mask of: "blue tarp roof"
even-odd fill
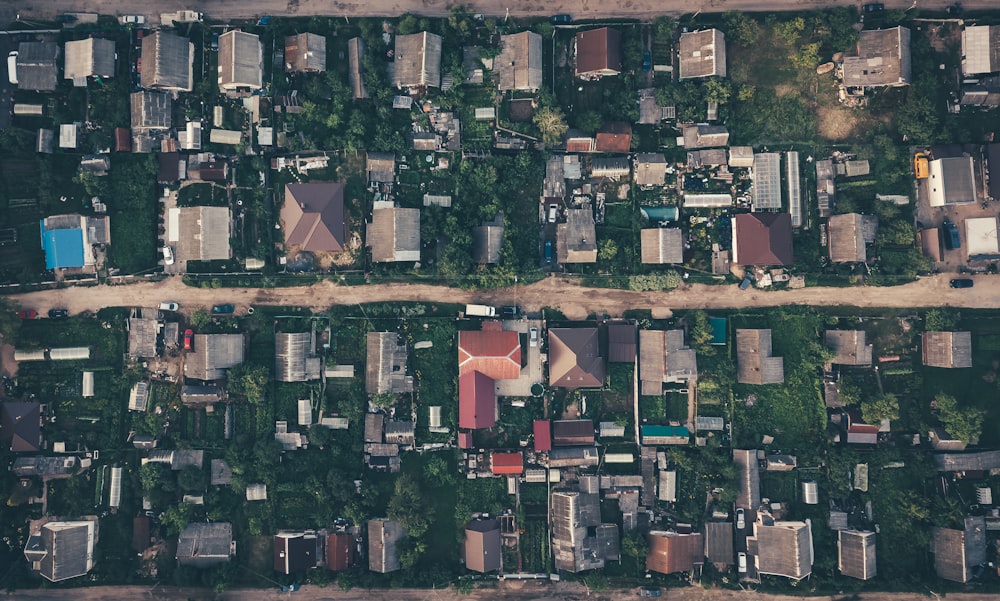
[[[42,247],[45,253],[46,269],[77,267],[84,266],[83,230],[79,228],[71,229],[45,230],[44,222],[40,223]]]

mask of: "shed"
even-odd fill
[[[581,31],[576,34],[576,76],[585,79],[590,79],[619,74],[622,68],[621,63],[621,34],[618,30],[605,27],[604,28]]]
[[[552,422],[552,442],[554,447],[566,446],[593,445],[595,441],[595,430],[593,421],[580,419],[576,420],[556,420]]]
[[[364,66],[365,45],[364,40],[359,37],[355,37],[348,40],[348,61],[349,65],[348,76],[353,99],[368,99],[369,95],[364,82]]]
[[[728,163],[730,167],[749,168],[754,166],[754,155],[752,147],[748,146],[734,146],[729,149]]]
[[[302,33],[285,37],[285,70],[289,72],[311,72],[316,73],[326,71],[327,52],[326,47],[326,36],[311,33]]]

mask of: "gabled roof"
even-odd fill
[[[141,75],[141,85],[145,88],[161,88],[171,90],[191,91],[193,87],[193,61],[194,49],[193,44],[187,38],[183,38],[172,32],[160,30],[143,38],[142,46],[143,68]]]
[[[367,243],[371,250],[373,262],[408,262],[420,260],[420,210],[412,208],[382,208],[373,210],[372,222],[367,231]]]
[[[964,75],[982,75],[1000,71],[1000,25],[985,25],[979,26],[967,25],[962,31],[962,71]]]
[[[224,378],[227,369],[243,363],[245,342],[243,334],[195,334],[194,339],[194,351],[188,355],[185,365],[185,376],[200,380],[216,380]]]
[[[738,382],[749,384],[776,384],[784,382],[783,357],[772,357],[771,329],[737,329],[737,360]]]
[[[600,355],[597,328],[549,328],[548,333],[549,345],[549,385],[571,389],[602,386],[605,374],[604,358]]]
[[[597,259],[596,226],[594,221],[592,208],[587,207],[579,209],[569,209],[565,210],[566,222],[557,224],[557,259],[559,263],[594,263]]]
[[[971,203],[978,199],[974,159],[970,156],[956,156],[934,159],[929,164],[927,183],[929,206],[934,207]]]
[[[705,522],[705,555],[710,563],[727,566],[734,564],[734,531],[732,522],[727,521],[723,522]]]
[[[501,566],[501,543],[499,522],[495,519],[476,519],[468,523],[465,528],[465,539],[464,552],[466,568],[475,571],[483,573],[499,570]]]
[[[282,531],[274,536],[274,570],[279,573],[288,574],[304,571],[317,566],[318,545],[318,538],[315,533],[295,532]]]
[[[866,256],[863,217],[860,213],[832,215],[828,220],[829,255],[832,262],[866,262]]]
[[[697,125],[687,125],[682,128],[682,135],[684,142],[684,148],[689,149],[709,148],[716,147],[727,146],[729,141],[729,134],[728,130],[725,126],[719,125],[695,124]]]
[[[605,27],[603,28],[578,32],[576,36],[576,76],[583,77],[618,74],[622,70],[621,59],[621,35],[618,30]]]
[[[684,330],[641,330],[639,334],[640,356],[639,374],[641,385],[641,395],[660,395],[663,390],[663,383],[670,382],[688,381],[697,377],[697,361],[695,352],[684,343]]]
[[[965,368],[972,367],[972,345],[971,332],[924,332],[922,336],[922,361],[925,366],[945,368]]]
[[[346,227],[344,205],[344,184],[340,182],[310,182],[308,183],[290,183],[285,185],[285,198],[281,210],[281,220],[285,233],[285,244],[289,246],[297,246],[306,251],[315,252],[341,252],[346,242]]]
[[[874,578],[877,574],[876,551],[876,534],[872,532],[864,532],[852,530],[839,530],[838,535],[838,567],[842,574],[863,580]]]
[[[459,427],[469,429],[492,428],[496,421],[496,392],[494,379],[478,371],[469,371],[459,376]]]
[[[128,354],[130,359],[143,358],[152,358],[157,355],[156,348],[158,329],[158,323],[156,319],[130,317],[128,320]]]
[[[357,557],[356,544],[353,536],[347,533],[340,532],[327,534],[326,545],[326,562],[327,568],[333,571],[342,571],[354,566],[357,562]]]
[[[498,74],[500,91],[514,90],[535,91],[542,87],[542,38],[540,34],[528,30],[515,34],[501,36],[501,52],[494,61],[494,69]]]
[[[552,422],[552,444],[557,447],[562,446],[574,446],[583,445],[590,446],[594,444],[595,440],[595,432],[593,420],[581,419],[575,419],[573,420],[557,420]]]
[[[843,64],[843,84],[847,87],[868,87],[906,85],[910,83],[911,75],[910,40],[910,29],[899,26],[890,29],[861,31],[858,36],[857,52],[859,56],[845,57]]]
[[[825,344],[837,354],[831,362],[835,364],[846,365],[871,365],[873,346],[866,343],[866,334],[864,330],[826,330],[825,335]]]
[[[30,562],[38,562],[38,574],[52,582],[59,582],[84,575],[94,567],[94,548],[98,538],[98,521],[96,517],[91,517],[84,520],[62,521],[55,520],[46,522],[30,534],[24,552]]]
[[[300,33],[300,34],[285,37],[285,67],[288,72],[326,72],[326,36],[310,33]]]
[[[257,35],[237,30],[231,30],[219,36],[218,66],[219,64],[218,80],[219,88],[224,91],[239,88],[259,89],[263,87],[263,47]]]
[[[190,565],[196,567],[207,567],[229,561],[232,549],[232,524],[227,522],[205,523],[188,523],[178,538],[177,545],[176,558],[181,565]]]
[[[520,475],[524,470],[522,453],[518,452],[508,453],[492,452],[490,455],[490,461],[491,473],[495,475]]]
[[[595,138],[595,150],[598,152],[623,154],[629,152],[631,148],[632,130],[630,125],[626,122],[617,121],[619,122],[608,122],[597,131]]]
[[[499,262],[505,228],[501,225],[486,224],[473,229],[473,257],[476,262],[482,264],[495,264]]]
[[[47,92],[55,91],[57,83],[57,59],[59,52],[59,46],[54,42],[36,41],[21,42],[18,46],[18,54],[16,59],[17,83],[17,89]]]
[[[964,518],[963,529],[932,528],[931,550],[934,554],[935,569],[939,578],[962,583],[968,582],[972,577],[973,569],[986,562],[986,526],[984,516]]]
[[[500,322],[483,322],[481,330],[467,330],[459,332],[458,343],[458,362],[460,375],[476,371],[480,372],[494,379],[517,379],[520,374],[522,352],[518,332],[502,330]]]
[[[370,97],[364,83],[364,77],[363,66],[365,51],[365,44],[363,39],[359,37],[355,37],[348,40],[348,49],[349,69],[348,73],[349,81],[352,91],[352,95],[354,99],[365,99]]]
[[[733,449],[733,461],[740,470],[739,481],[739,492],[735,502],[736,506],[740,508],[756,510],[761,501],[760,490],[759,465],[756,450]]]
[[[813,547],[810,521],[803,522],[776,521],[770,526],[758,522],[754,523],[754,534],[757,540],[757,573],[786,577],[795,580],[800,580],[810,575],[813,562]]]
[[[144,131],[154,129],[170,129],[172,125],[172,101],[170,93],[146,90],[141,90],[130,94],[131,118],[131,126],[132,130]]]
[[[775,210],[780,210],[782,206],[781,173],[781,154],[774,152],[755,153],[752,175],[752,211]]]
[[[65,46],[64,79],[74,79],[98,76],[105,78],[113,77],[115,73],[115,62],[116,54],[114,41],[101,38],[89,38],[84,40],[66,41]]]
[[[391,79],[394,86],[402,88],[431,87],[439,88],[441,84],[441,67],[442,37],[426,31],[409,35],[397,35],[395,39],[394,62],[391,69]]]
[[[405,392],[413,390],[413,379],[406,375],[407,351],[406,346],[398,344],[398,334],[394,332],[368,332],[366,347],[366,390],[368,394],[381,394],[389,392]]]
[[[395,161],[395,153],[366,152],[366,169],[369,182],[383,182],[390,183],[394,181]]]
[[[295,333],[275,332],[275,380],[283,382],[302,382],[316,380],[321,377],[321,358],[315,354],[313,347],[314,343],[312,334],[308,332]]]
[[[406,532],[402,525],[398,522],[386,519],[368,520],[368,545],[369,569],[374,572],[386,573],[401,569],[399,557],[398,543],[406,536]]]
[[[228,260],[233,256],[230,244],[231,222],[229,206],[193,206],[176,208],[177,230],[177,256],[189,260]]]
[[[641,260],[643,264],[679,264],[683,263],[684,240],[683,231],[678,228],[649,228],[641,230]]]
[[[647,570],[665,574],[690,571],[695,565],[702,565],[704,561],[704,539],[701,533],[680,534],[673,532],[654,531],[649,533],[649,548],[646,559],[646,566]]]
[[[790,265],[793,261],[792,234],[791,218],[788,213],[745,213],[736,215],[732,221],[733,235],[733,263],[741,265]]]
[[[552,439],[551,424],[549,420],[533,420],[533,429],[534,451],[550,451],[552,448]]]
[[[607,324],[608,344],[608,361],[630,363],[634,362],[637,354],[637,325],[633,323],[619,322]]]
[[[715,28],[696,32],[686,32],[681,34],[678,48],[679,70],[679,79],[684,79],[715,76],[726,77],[726,46],[723,33]]]
[[[661,153],[639,153],[636,157],[636,162],[634,176],[634,184],[641,186],[662,186],[665,182],[665,176],[667,164],[665,156]]]
[[[40,450],[42,437],[41,428],[40,403],[34,402],[5,401],[0,408],[0,441],[13,452],[34,452]]]

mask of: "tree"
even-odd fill
[[[631,574],[638,577],[644,574],[645,570],[646,557],[648,550],[648,545],[646,537],[637,531],[633,531],[623,537],[621,542],[622,558],[621,564],[629,570]]]
[[[689,329],[692,345],[698,353],[705,353],[713,350],[710,344],[714,337],[714,334],[707,313],[702,310],[697,310],[689,313],[686,319],[690,329]]]
[[[594,134],[603,124],[603,118],[600,112],[594,111],[588,111],[581,114],[576,117],[576,128],[588,134]]]
[[[821,44],[817,42],[802,45],[795,54],[791,57],[791,62],[798,68],[811,70],[816,68],[820,63],[821,59],[820,54],[820,48]]]
[[[424,498],[417,482],[411,475],[403,473],[395,482],[393,495],[390,500],[388,507],[388,517],[401,523],[407,531],[409,535],[415,539],[421,538],[427,531],[429,524]]]
[[[332,430],[329,428],[320,424],[314,424],[308,428],[308,437],[311,444],[320,447],[325,447],[332,439]]]
[[[935,400],[939,413],[939,418],[948,434],[967,444],[979,438],[982,432],[983,414],[980,410],[970,407],[959,407],[956,397],[946,394],[938,394]]]
[[[425,481],[432,483],[436,486],[450,486],[454,484],[455,480],[455,475],[449,468],[448,461],[439,454],[431,454],[424,466],[423,473]]]
[[[660,43],[668,44],[672,42],[674,34],[676,30],[677,23],[672,17],[666,16],[659,16],[654,19],[653,24],[653,34],[656,41]]]
[[[604,262],[610,262],[615,260],[618,254],[618,247],[615,241],[609,238],[599,241],[598,246],[598,260]]]
[[[731,96],[731,85],[728,80],[716,77],[708,79],[705,83],[705,96],[706,100],[720,104],[725,104]]]
[[[883,419],[887,419],[891,421],[899,419],[899,405],[897,397],[892,394],[887,393],[878,396],[870,400],[863,402],[861,406],[861,413],[863,422],[869,424],[879,424]]]
[[[205,472],[197,466],[189,465],[182,469],[178,474],[177,481],[179,486],[183,491],[192,493],[197,492],[203,492],[208,484],[208,480]]]
[[[927,311],[925,318],[924,329],[929,332],[946,331],[955,331],[958,326],[959,315],[954,309],[948,308],[935,308]]]
[[[191,315],[190,322],[194,330],[203,330],[211,321],[211,317],[208,311],[204,309],[198,309]]]
[[[799,37],[805,28],[805,20],[801,17],[795,17],[793,19],[779,23],[775,27],[775,33],[787,44],[791,46],[795,45]]]
[[[396,395],[392,391],[379,394],[373,395],[370,400],[373,405],[380,408],[387,409],[393,407],[396,401]]]
[[[553,146],[559,143],[568,130],[568,128],[565,117],[561,109],[554,107],[542,107],[536,111],[533,117],[533,123],[538,128],[541,133],[543,143],[547,146]]]
[[[748,47],[755,45],[759,39],[760,33],[760,26],[754,19],[743,13],[738,11],[729,11],[723,15],[727,36],[741,46]]]
[[[229,389],[230,393],[245,397],[250,403],[257,404],[263,400],[269,378],[269,371],[267,367],[243,363],[229,370],[228,375]]]

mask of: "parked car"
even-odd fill
[[[545,240],[545,261],[548,265],[553,262],[553,247],[552,240]]]
[[[559,208],[559,204],[550,204],[548,208],[548,223],[555,223],[558,217]]]
[[[173,265],[175,261],[171,246],[165,246],[161,248],[161,249],[165,265]]]
[[[645,72],[649,72],[652,68],[652,63],[651,52],[647,50],[644,54],[642,66],[642,70]]]
[[[747,572],[747,554],[744,552],[738,552],[738,570],[741,574]]]
[[[7,59],[8,82],[13,85],[18,85],[16,63],[17,65],[17,58],[19,53],[16,49],[9,52]]]
[[[974,280],[967,278],[959,278],[950,280],[950,286],[953,288],[970,288],[974,286]]]
[[[235,309],[234,304],[221,304],[219,305],[214,305],[211,309],[211,313],[218,315],[230,314],[234,313]]]
[[[183,343],[183,349],[187,351],[192,350],[193,330],[189,328],[185,330],[184,334]]]
[[[48,317],[53,319],[58,318],[65,318],[69,316],[69,311],[65,309],[50,309],[48,312]]]
[[[573,22],[572,16],[568,14],[558,14],[551,17],[551,22],[554,24],[569,24]]]
[[[872,13],[879,12],[883,11],[885,7],[883,3],[871,3],[863,5],[863,13]]]
[[[746,274],[742,281],[740,282],[739,287],[740,290],[746,290],[752,285],[753,279],[750,274]]]
[[[538,327],[532,327],[529,331],[529,347],[538,347]]]
[[[505,306],[501,308],[501,315],[505,317],[518,317],[521,313],[521,308],[518,306]]]
[[[159,303],[159,310],[164,311],[169,311],[176,312],[179,308],[179,304],[176,302],[169,301],[167,302],[163,302]]]
[[[642,587],[639,592],[639,596],[644,597],[660,597],[662,592],[660,588],[656,588]]]
[[[139,15],[124,15],[120,17],[121,24],[126,25],[140,25],[145,24],[146,20],[145,16]]]
[[[736,528],[739,530],[744,530],[746,526],[745,519],[745,510],[742,508],[738,508],[736,511]]]
[[[22,319],[36,319],[38,316],[37,310],[30,309],[28,310],[23,310],[17,313],[18,317]]]

